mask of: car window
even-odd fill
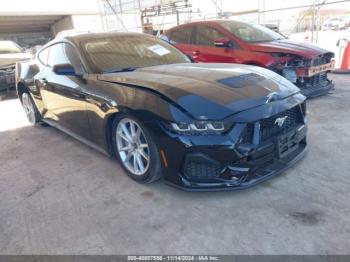
[[[217,30],[213,28],[206,26],[198,26],[197,29],[196,40],[196,44],[201,45],[211,46],[215,46],[214,44],[214,40],[217,38],[222,38],[226,37],[226,36]]]
[[[109,37],[107,36],[96,38],[87,39],[81,42],[82,55],[84,55],[87,62],[94,73],[103,73],[114,72],[127,69],[169,64],[184,63],[190,63],[189,59],[182,53],[178,49],[164,41],[151,36],[147,36],[140,34],[126,35],[128,34]]]
[[[49,52],[50,48],[49,46],[48,48],[46,48],[38,53],[38,58],[41,63],[45,65],[47,65]]]
[[[220,25],[233,34],[237,37],[247,42],[267,42],[271,41],[284,39],[285,37],[278,33],[263,26],[254,24],[247,23],[245,22],[233,21],[227,20],[229,21],[225,21],[219,22]]]
[[[176,30],[172,32],[170,39],[172,42],[173,43],[182,43],[186,44],[190,43],[190,40],[192,31],[192,27],[184,27],[186,28],[181,28]]]
[[[60,43],[52,46],[51,46],[48,59],[48,65],[52,67],[55,65],[60,64],[71,64],[77,72],[78,73],[82,73],[83,71],[82,64],[78,55],[76,51],[72,45],[65,43]]]
[[[64,64],[68,63],[68,58],[67,58],[63,48],[63,44],[61,43],[51,46],[49,55],[48,60],[48,65],[52,67],[57,64]]]

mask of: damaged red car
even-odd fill
[[[238,21],[228,20],[215,20],[213,21],[206,21],[194,22],[178,26],[171,29],[166,32],[167,39],[180,50],[189,56],[196,62],[236,63],[254,65],[267,68],[278,73],[299,87],[302,93],[309,98],[325,94],[334,88],[334,84],[327,78],[327,73],[334,68],[334,53],[310,44],[294,42],[288,39],[282,35],[263,26]]]

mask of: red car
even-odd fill
[[[294,42],[280,34],[265,27],[259,25],[236,21],[228,20],[214,20],[189,23],[172,28],[166,32],[167,39],[179,49],[189,56],[196,62],[240,63],[264,67],[274,71],[285,77],[300,88],[302,93],[308,97],[312,97],[328,93],[335,86],[327,77],[327,72],[334,68],[333,56],[334,58],[334,53],[309,44]]]

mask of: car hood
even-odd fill
[[[286,39],[282,39],[284,40],[279,40],[268,42],[250,44],[250,48],[252,51],[263,52],[268,52],[285,53],[297,55],[303,57],[309,58],[313,58],[326,53],[329,53],[330,51],[321,48],[314,45],[304,43],[296,42]]]
[[[32,55],[27,53],[10,53],[6,54],[0,54],[0,67],[8,66],[10,65],[14,65],[16,62],[32,58]]]
[[[260,67],[244,65],[210,63],[206,64],[186,63],[188,64],[174,64],[148,67],[136,70],[132,72],[102,74],[98,76],[99,80],[134,86],[144,88],[159,95],[164,96],[173,103],[180,107],[193,117],[199,119],[221,119],[238,112],[264,104],[268,103],[269,101],[283,99],[299,92],[299,89],[291,83],[279,75],[269,70]]]

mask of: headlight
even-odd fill
[[[187,123],[170,123],[170,128],[174,131],[178,133],[185,134],[197,135],[208,134],[216,134],[225,132],[228,128],[228,125],[223,122],[217,121],[193,121],[195,122]]]
[[[307,114],[307,108],[306,101],[304,101],[301,105],[302,112],[305,117]]]

